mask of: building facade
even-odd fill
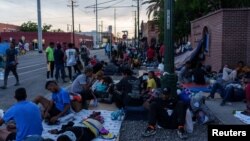
[[[72,33],[60,32],[44,32],[43,35],[43,47],[46,48],[49,44],[50,42],[59,43],[72,43]],[[30,44],[36,44],[37,42],[38,36],[37,32],[2,32],[1,35],[2,40],[8,40],[11,38],[16,40],[17,41],[18,41],[23,38],[25,39],[25,42],[27,42]],[[93,46],[93,37],[91,36],[76,34],[75,35],[75,43],[76,47],[79,47],[80,43],[80,42],[85,41],[87,47],[92,48]]]
[[[141,25],[141,32],[142,38],[147,38],[148,44],[149,45],[151,44],[151,40],[154,39],[157,41],[158,41],[159,34],[159,30],[157,25],[155,21],[147,21],[146,23],[142,22]]]
[[[192,46],[195,47],[198,45],[199,41],[206,37],[206,43],[205,62],[204,60],[205,65],[211,65],[213,70],[218,71],[227,63],[230,67],[235,67],[238,61],[242,61],[249,65],[250,65],[250,9],[222,9],[202,17],[191,22],[191,38]]]

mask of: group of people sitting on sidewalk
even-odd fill
[[[214,99],[215,95],[215,93],[219,93],[222,99],[222,101],[220,105],[223,106],[227,103],[230,104],[230,102],[248,100],[249,94],[250,93],[248,89],[250,81],[250,71],[249,67],[245,66],[244,62],[240,61],[236,65],[235,69],[231,69],[228,65],[224,65],[224,66],[220,72],[218,73],[212,71],[210,66],[205,67],[200,64],[202,63],[198,63],[196,68],[192,68],[192,63],[188,60],[183,68],[177,73],[178,75],[178,79],[179,83],[194,83],[197,85],[204,85],[208,84],[212,81],[210,88],[211,90],[209,95],[206,99]],[[243,113],[248,113],[249,116],[249,104],[248,106],[248,112],[244,111]]]
[[[210,99],[214,99],[216,92],[219,93],[222,98],[222,101],[220,105],[223,106],[227,103],[230,104],[229,102],[240,101],[241,101],[245,100],[247,104],[247,110],[242,112],[242,113],[246,115],[250,115],[249,104],[249,97],[250,93],[249,89],[250,85],[250,71],[248,67],[244,65],[245,64],[241,61],[239,61],[236,68],[234,69],[230,69],[227,64],[223,67],[221,76],[219,76],[213,85],[212,85],[210,95],[206,98]]]
[[[180,138],[187,138],[187,110],[193,110],[192,106],[184,101],[173,95],[173,90],[168,87],[163,88],[160,79],[156,76],[154,71],[150,71],[138,77],[134,77],[134,72],[128,68],[122,68],[122,79],[115,84],[110,76],[105,76],[103,71],[103,66],[97,67],[96,65],[92,67],[85,67],[84,71],[73,80],[70,90],[65,90],[58,85],[56,81],[52,80],[47,81],[44,87],[52,93],[52,98],[49,100],[43,96],[36,97],[32,102],[26,100],[27,96],[25,88],[18,88],[15,92],[15,98],[18,102],[5,112],[4,116],[0,118],[0,125],[11,120],[15,121],[16,134],[8,132],[4,140],[10,140],[14,138],[18,141],[35,138],[36,141],[42,134],[43,129],[42,124],[43,118],[48,125],[57,124],[60,118],[71,113],[73,108],[76,112],[82,109],[88,109],[90,100],[94,101],[92,104],[96,106],[98,102],[102,102],[104,99],[108,99],[105,103],[110,103],[114,102],[118,108],[126,113],[126,110],[130,107],[143,107],[148,112],[148,124],[146,130],[141,134],[146,137],[151,136],[156,134],[156,130],[158,126],[169,129],[177,129],[177,133]],[[242,100],[247,96],[247,110],[243,113],[249,116],[250,112],[249,103],[250,103],[249,96],[250,83],[249,79],[250,77],[249,73],[242,74],[243,66],[240,61],[238,68],[234,70],[229,70],[227,66],[223,67],[222,79],[217,79],[217,82],[213,84],[209,98],[214,98],[214,95],[219,89],[223,98],[221,105],[223,105],[233,97],[236,100]],[[68,140],[70,141],[78,139],[91,140],[99,135],[90,129],[81,129],[72,125],[69,130],[63,129],[60,131],[51,131],[51,133],[62,133],[62,137],[59,136],[57,140]],[[206,81],[203,74],[207,74],[203,69],[201,64],[198,64],[196,69],[191,73],[195,73],[193,81],[202,84]],[[189,72],[187,63],[185,70],[182,70],[179,76],[179,80],[186,80],[190,79],[181,73]],[[77,111],[72,105],[73,100],[79,102],[81,107]],[[100,127],[102,123],[95,119],[91,119],[85,122],[92,124],[97,123]],[[230,80],[236,80],[242,78],[244,86],[238,83],[234,83]],[[81,138],[76,134],[75,134],[73,130],[82,131]],[[36,104],[40,104],[42,107],[42,113],[40,110]],[[101,128],[98,133],[102,131]]]

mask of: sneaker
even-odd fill
[[[177,130],[177,134],[180,139],[187,139],[187,134],[185,130],[183,129],[185,128],[180,128],[178,129]]]
[[[13,86],[19,86],[21,84],[18,82]]]
[[[3,89],[7,89],[7,87],[5,86],[1,86],[0,88]]]
[[[142,136],[147,137],[152,136],[156,134],[156,130],[155,127],[151,126],[148,126],[146,130],[142,133]]]

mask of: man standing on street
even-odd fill
[[[37,136],[41,136],[42,134],[43,129],[42,124],[42,119],[40,110],[38,106],[32,102],[26,100],[27,96],[25,88],[17,88],[15,92],[15,96],[14,96],[17,101],[17,103],[7,110],[2,118],[0,116],[0,126],[4,123],[6,123],[11,120],[13,120],[15,121],[17,130],[16,131],[16,141],[22,141],[27,139],[30,138],[35,135]]]
[[[53,80],[54,66],[54,42],[50,42],[49,46],[46,48],[46,53],[47,67],[48,71],[47,69],[47,79],[49,79],[51,77]]]
[[[15,86],[16,86],[20,85],[19,80],[19,79],[16,69],[17,71],[17,65],[18,63],[17,58],[17,54],[18,54],[15,48],[15,43],[13,40],[10,44],[10,48],[6,50],[6,63],[4,77],[4,85],[0,88],[4,89],[8,88],[7,87],[8,76],[10,72],[11,71],[15,77],[16,78],[16,82]]]

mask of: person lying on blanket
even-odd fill
[[[52,98],[53,99],[49,100],[42,96],[37,96],[34,100],[33,102],[37,104],[41,104],[42,105],[44,109],[42,115],[46,122],[47,120],[48,124],[55,124],[58,120],[61,117],[66,115],[70,113],[70,97],[68,92],[62,88],[60,88],[56,82],[57,81],[50,80],[52,81],[47,81],[45,85],[45,88],[51,92],[52,92]]]
[[[54,129],[49,131],[52,134],[60,134],[57,139],[57,141],[90,141],[99,136],[100,134],[102,138],[107,139],[113,139],[115,136],[113,134],[109,133],[109,131],[104,128],[102,124],[104,123],[104,118],[99,114],[101,114],[100,112],[96,112],[94,111],[88,118],[83,120],[83,122],[82,122],[84,126],[83,127],[79,126],[73,126],[74,124],[73,122],[69,122],[67,125],[63,125],[61,129],[61,130]]]

